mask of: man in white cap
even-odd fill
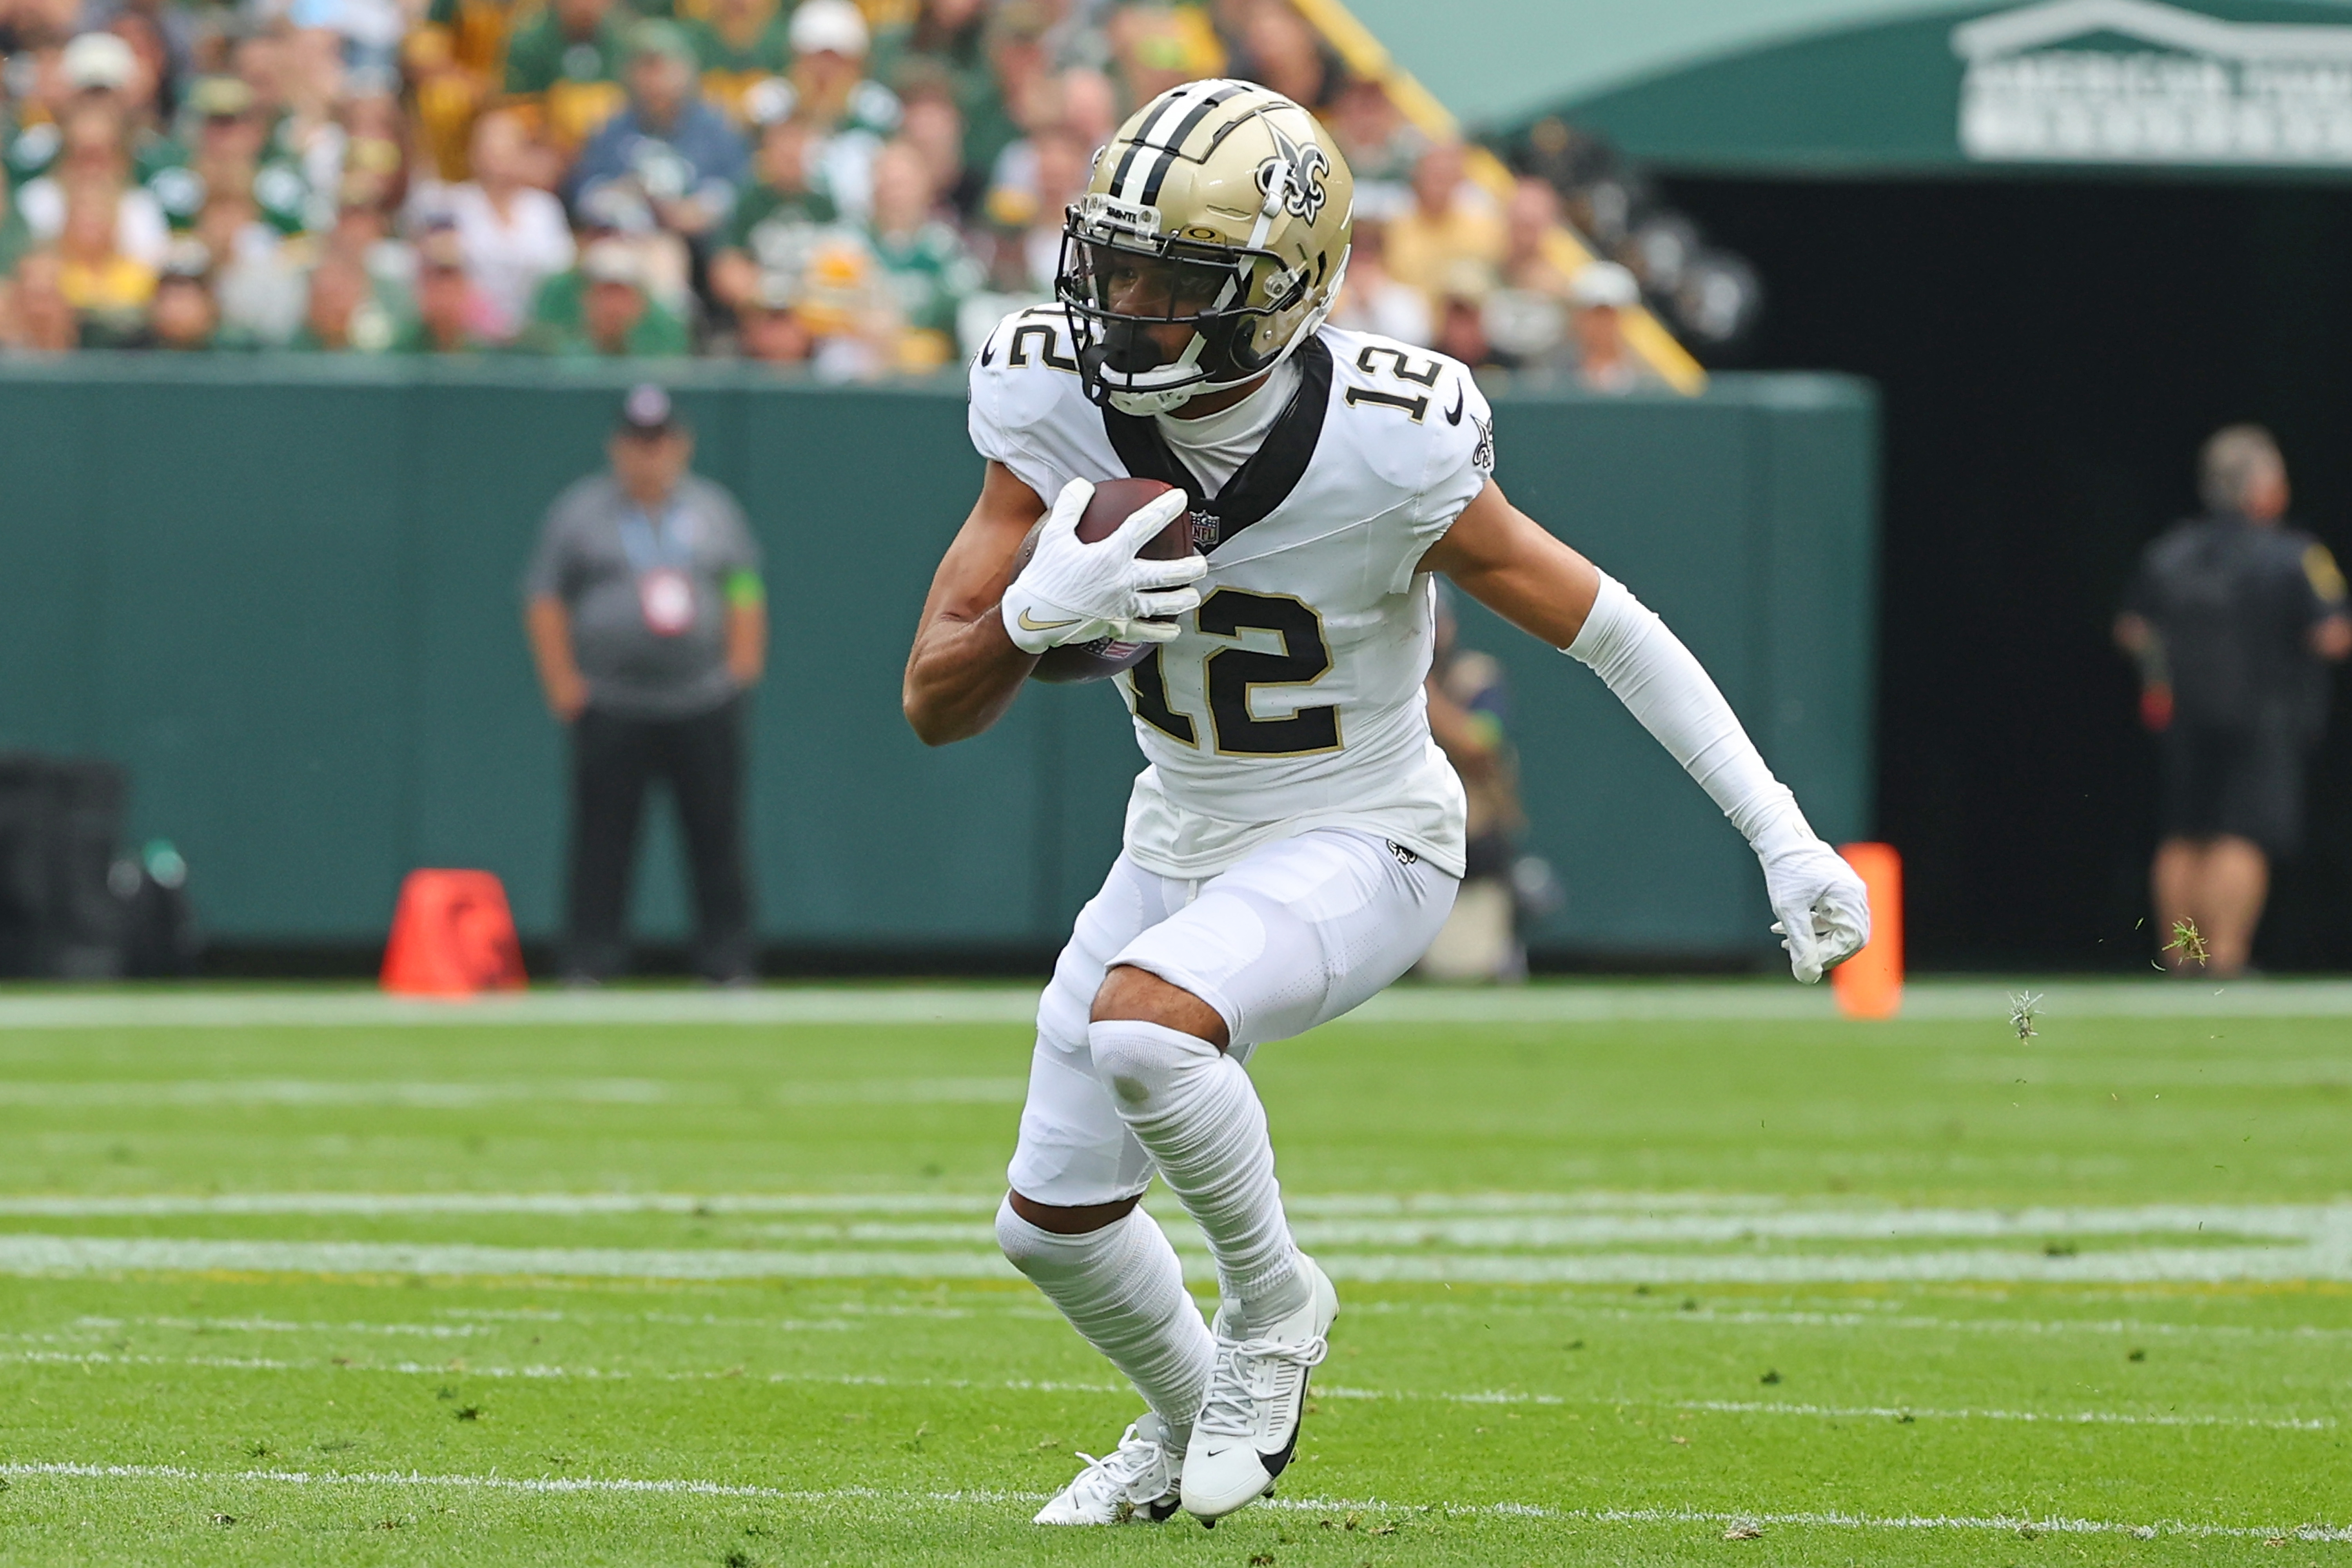
[[[1588,390],[1615,395],[1664,385],[1655,373],[1633,351],[1624,336],[1623,315],[1642,302],[1638,282],[1629,269],[1613,261],[1595,260],[1581,269],[1570,283],[1571,330],[1577,348],[1578,378]]]
[[[50,118],[23,129],[6,143],[5,168],[11,184],[18,186],[51,171],[64,150],[64,121],[87,106],[112,111],[127,146],[143,128],[144,106],[152,97],[153,83],[126,40],[111,32],[85,32],[70,39],[58,54],[58,72],[68,91],[62,100],[52,102]]]
[[[872,163],[882,144],[896,132],[903,114],[898,99],[888,89],[866,76],[871,39],[862,13],[851,0],[803,0],[792,16],[788,36],[793,58],[787,84],[789,101],[766,104],[761,118],[791,113],[815,128],[820,139],[812,159],[821,183],[848,218],[862,223],[871,210]]]

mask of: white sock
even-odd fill
[[[1297,1254],[1282,1209],[1264,1108],[1244,1068],[1208,1041],[1148,1021],[1115,1020],[1090,1024],[1088,1037],[1096,1073],[1110,1090],[1116,1108],[1201,1230],[1217,1265],[1222,1294],[1248,1324],[1263,1325],[1293,1311],[1308,1299],[1309,1284],[1297,1266]]]
[[[1062,1235],[1044,1230],[1014,1213],[1008,1196],[997,1213],[997,1235],[1005,1256],[1060,1310],[1080,1334],[1131,1381],[1168,1429],[1171,1445],[1181,1453],[1203,1400],[1213,1354],[1213,1342],[1200,1310],[1184,1288],[1180,1262],[1163,1231],[1139,1207],[1120,1220],[1087,1234]]]

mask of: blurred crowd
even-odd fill
[[[1515,179],[1475,178],[1469,148],[1415,131],[1380,82],[1353,75],[1287,0],[0,0],[0,350],[50,352],[83,347],[597,356],[737,355],[847,380],[950,363],[1008,310],[1051,296],[1064,205],[1084,184],[1091,156],[1131,109],[1182,79],[1232,74],[1274,86],[1323,115],[1358,175],[1356,252],[1337,318],[1486,365],[1554,369],[1610,391],[1655,379],[1623,334],[1655,264],[1608,202],[1574,133],[1530,142]],[[1594,262],[1569,237],[1563,220],[1625,242]]]

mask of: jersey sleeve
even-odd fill
[[[1389,586],[1391,594],[1407,589],[1423,555],[1442,539],[1465,507],[1484,489],[1495,468],[1495,449],[1491,407],[1466,367],[1449,360],[1440,382],[1437,399],[1422,427],[1428,433],[1426,465],[1420,489],[1403,511],[1404,544]]]
[[[1023,311],[999,323],[971,364],[968,427],[972,445],[982,458],[1002,464],[1049,505],[1066,479],[1038,448],[1034,427],[1051,412],[1053,389],[1043,378],[1054,373],[1037,359],[1039,344],[1034,340],[1025,343],[1014,334],[1025,325],[1033,333],[1038,330]],[[1059,347],[1061,340],[1054,338],[1045,345],[1046,353]]]

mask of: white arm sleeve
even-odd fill
[[[1759,854],[1814,837],[1789,789],[1773,775],[1708,673],[1663,621],[1617,580],[1602,573],[1598,597],[1578,637],[1564,651],[1591,668],[1643,726],[1702,787]]]

